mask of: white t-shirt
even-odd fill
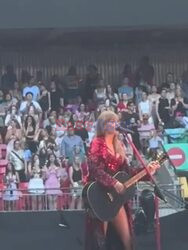
[[[27,101],[25,101],[21,102],[21,103],[19,111],[21,112],[25,112],[27,108]],[[35,107],[38,112],[42,112],[42,110],[38,102],[34,101],[32,101],[31,104]]]
[[[143,115],[144,114],[149,114],[150,116],[150,101],[148,100],[144,101],[141,101],[139,104],[140,109]]]
[[[35,86],[28,86],[23,89],[23,96],[25,97],[28,92],[31,92],[33,95],[33,100],[36,101],[37,101],[40,95],[40,91],[38,87],[39,86],[33,85]]]

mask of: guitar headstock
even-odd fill
[[[157,156],[154,161],[151,161],[148,166],[148,170],[149,170],[151,174],[154,174],[156,170],[160,168],[160,166],[164,161],[168,159],[168,156],[163,152],[161,152],[157,154]]]
[[[157,154],[156,161],[160,163],[158,164],[161,164],[167,160],[168,159],[168,155],[167,154],[163,152],[160,152]]]

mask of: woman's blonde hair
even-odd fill
[[[99,137],[104,137],[106,132],[107,124],[108,122],[113,121],[118,123],[119,119],[117,115],[114,112],[110,111],[103,111],[99,116],[97,121],[96,132],[96,136]],[[121,142],[118,138],[118,133],[115,133],[113,143],[115,152],[121,155],[123,161],[125,158],[125,152],[124,147],[123,147]]]

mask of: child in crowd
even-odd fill
[[[14,171],[14,167],[10,162],[7,166],[7,168],[4,182],[6,186],[6,187],[5,191],[3,195],[3,199],[5,202],[5,209],[8,210],[15,210],[16,208],[16,201],[18,201],[21,195],[21,193],[17,190],[17,186],[19,178],[17,173]]]
[[[153,160],[156,160],[157,156],[158,150],[163,142],[164,141],[160,138],[162,137],[159,137],[157,132],[156,130],[152,130],[150,134],[151,136],[149,140],[149,144],[148,151],[149,149],[149,154]]]

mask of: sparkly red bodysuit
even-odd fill
[[[122,169],[124,164],[123,164],[121,156],[117,157],[111,154],[108,150],[105,141],[104,137],[97,137],[93,139],[93,140],[90,147],[88,160],[89,160],[90,173],[90,177],[92,180],[96,180],[106,187],[113,187],[116,182],[116,181],[112,176]]]

